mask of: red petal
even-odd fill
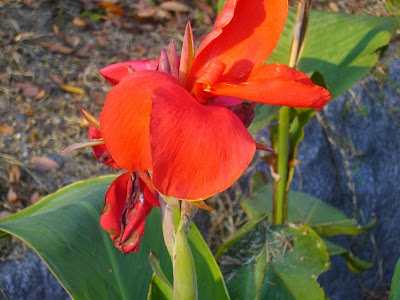
[[[303,73],[283,65],[277,64],[269,64],[261,67],[251,73],[247,81],[238,83],[232,82],[220,83],[211,87],[211,93],[218,95],[231,96],[262,103],[277,105],[282,105],[296,107],[304,107],[320,109],[330,100],[330,94],[326,89],[312,83],[311,79]]]
[[[100,223],[101,227],[109,233],[112,240],[114,241],[118,240],[121,233],[121,219],[125,205],[126,198],[132,186],[131,177],[129,173],[125,173],[115,179],[109,188],[105,196],[105,204],[103,209],[103,213],[100,218]]]
[[[117,85],[113,87],[109,93],[103,110],[100,116],[102,135],[104,139],[108,150],[113,158],[120,167],[129,171],[152,170],[149,139],[149,129],[151,102],[153,91],[161,85],[173,82],[177,84],[177,80],[170,75],[162,72],[154,71],[137,71],[127,76]]]
[[[170,84],[159,88],[155,91],[151,113],[150,132],[150,138],[153,161],[153,185],[162,194],[180,199],[198,200],[207,198],[228,188],[242,173],[247,167],[255,153],[255,142],[238,117],[226,108],[199,104],[187,91],[177,84]]]
[[[214,26],[214,30],[207,36],[200,46],[199,51],[193,64],[187,86],[190,90],[204,68],[213,60],[218,59],[227,66],[224,74],[231,79],[242,80],[246,78],[253,68],[261,66],[275,47],[285,24],[288,8],[287,1],[277,0],[259,0],[255,1],[241,0],[228,0],[220,16],[217,20]]]
[[[120,82],[122,78],[128,75],[133,71],[146,70],[156,70],[158,66],[158,59],[154,59],[152,60],[140,60],[124,62],[113,64],[106,67],[100,70],[100,72],[108,82],[114,85]]]
[[[92,149],[95,156],[98,161],[102,163],[112,167],[118,170],[121,168],[118,165],[111,156],[107,149],[106,145],[104,143],[103,145],[93,146]],[[102,138],[101,132],[96,128],[92,125],[91,124],[88,131],[89,141]]]
[[[105,204],[100,221],[101,226],[108,232],[116,247],[126,253],[138,251],[145,227],[145,220],[154,205],[146,200],[142,191],[139,178],[137,172],[132,183],[131,173],[125,173],[117,178],[111,185],[105,196]]]

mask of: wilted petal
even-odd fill
[[[247,81],[237,83],[231,82],[220,83],[211,87],[211,93],[218,95],[222,95],[236,97],[252,101],[268,104],[289,106],[296,107],[304,107],[320,109],[330,100],[330,93],[324,88],[314,84],[311,79],[301,72],[284,65],[278,64],[271,64],[263,66],[252,72]]]
[[[150,129],[150,138],[153,161],[153,185],[162,194],[180,199],[198,200],[207,198],[228,188],[245,170],[253,157],[255,150],[255,142],[238,117],[226,108],[199,104],[187,91],[177,84],[172,83],[161,87],[156,90],[152,102]]]
[[[163,85],[173,82],[177,84],[177,80],[170,75],[162,72],[154,71],[138,71],[124,77],[119,84],[113,87],[109,93],[103,110],[100,116],[100,120],[102,135],[107,146],[108,151],[120,167],[129,171],[152,170],[149,139],[149,125],[150,119],[151,99],[154,90]]]
[[[242,0],[228,0],[226,5],[220,16],[215,23],[214,29],[205,39],[201,44],[190,73],[187,86],[190,89],[201,73],[203,69],[207,68],[210,62],[217,59],[226,65],[226,67],[224,75],[233,80],[245,80],[253,68],[261,66],[275,47],[278,41],[284,26],[288,10],[288,5],[287,1],[277,0],[258,0],[254,1]]]
[[[100,219],[101,226],[108,232],[116,247],[125,253],[134,252],[138,251],[145,227],[145,220],[154,205],[146,199],[142,187],[146,188],[145,184],[141,182],[137,174],[132,175],[129,173],[125,173],[117,178],[111,185],[106,194],[105,199],[105,203],[102,215]]]
[[[110,83],[114,85],[119,83],[125,76],[129,75],[132,71],[149,70],[156,70],[159,62],[157,58],[152,60],[140,60],[117,63],[110,65],[100,70],[100,72],[106,80]]]

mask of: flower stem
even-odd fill
[[[289,131],[291,119],[291,108],[283,106],[280,110],[279,114],[278,137],[278,167],[279,180],[275,182],[274,191],[273,216],[273,224],[281,224],[285,222],[287,217],[288,199],[288,192],[290,185],[291,178],[288,177],[289,168],[289,154],[294,150],[290,148],[290,136]],[[299,0],[298,5],[296,21],[293,38],[290,51],[288,65],[292,68],[296,68],[297,65],[304,47],[305,37],[308,22],[308,18],[311,5],[311,0]]]
[[[278,173],[280,177],[278,182],[275,183],[274,203],[273,212],[273,224],[280,224],[284,223],[286,219],[287,209],[287,190],[286,190],[288,174],[289,152],[289,136],[290,114],[290,107],[283,106],[280,110],[279,114],[278,141]]]
[[[191,218],[185,213],[183,213],[175,236],[175,242],[173,250],[173,275],[174,279],[173,288],[173,300],[198,300],[197,280],[195,264],[188,240],[188,235],[190,228]]]

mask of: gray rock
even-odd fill
[[[302,162],[296,172],[292,188],[311,194],[341,209],[350,217],[354,216],[359,223],[369,222],[375,214],[379,222],[372,233],[354,237],[339,238],[338,242],[352,250],[358,257],[374,263],[373,267],[367,271],[357,275],[348,270],[344,260],[340,257],[332,259],[332,268],[320,277],[320,281],[330,299],[362,299],[368,295],[378,295],[389,288],[396,263],[400,256],[400,145],[400,124],[399,120],[400,98],[400,59],[392,59],[388,67],[388,73],[383,79],[367,78],[364,83],[355,85],[353,89],[330,103],[305,127],[305,137],[299,148],[298,157]]]
[[[0,286],[3,293],[0,297],[11,300],[66,300],[70,298],[54,276],[48,269],[35,252],[30,251],[25,257],[19,260],[11,260],[7,261],[0,266]]]

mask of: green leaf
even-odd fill
[[[149,289],[148,300],[173,300],[173,290],[162,280],[155,274],[153,274],[153,275]]]
[[[347,218],[343,212],[319,199],[300,192],[289,191],[288,218],[288,222],[300,222],[312,227],[315,230],[323,237],[328,237],[341,234],[356,235],[370,231],[376,225],[376,218],[369,223],[363,226],[358,226],[354,219]],[[249,215],[258,216],[266,214],[272,218],[273,192],[273,187],[260,184],[258,188],[254,190],[253,195],[242,202],[242,207]]]
[[[370,268],[373,264],[369,262],[360,259],[356,257],[348,250],[328,240],[324,240],[325,245],[328,251],[329,256],[335,256],[339,255],[343,256],[346,260],[348,268],[352,271],[356,273],[360,273]]]
[[[396,265],[395,271],[393,276],[391,288],[391,293],[389,299],[390,300],[400,300],[400,259],[399,259]]]
[[[301,72],[310,73],[317,71],[322,74],[333,99],[348,89],[364,75],[369,69],[375,65],[379,57],[378,49],[387,44],[399,26],[398,18],[348,15],[316,11],[311,11],[305,46],[298,68]],[[277,62],[287,64],[296,16],[294,9],[290,9],[284,30],[277,46],[267,61],[267,63]]]
[[[228,278],[227,285],[232,299],[286,299],[313,300],[324,299],[324,293],[316,280],[320,274],[329,268],[329,257],[322,240],[312,229],[304,225],[274,226],[270,227],[260,224],[257,228],[242,239],[222,257],[220,261],[224,275]]]
[[[155,253],[151,251],[149,257],[149,262],[155,275],[157,276],[157,281],[160,280],[168,287],[172,290],[172,286],[168,279],[164,273],[161,267],[159,258]],[[153,278],[154,280],[154,275]]]
[[[116,176],[106,176],[76,183],[62,189],[46,197],[36,204],[1,221],[0,230],[16,236],[32,247],[44,261],[74,300],[75,299],[147,299],[149,287],[153,272],[148,261],[149,252],[154,251],[160,258],[161,268],[171,283],[172,279],[172,267],[169,255],[164,245],[161,227],[161,214],[159,209],[154,208],[146,220],[146,227],[139,251],[128,255],[124,255],[114,247],[108,234],[99,226],[99,219],[104,203],[104,194]],[[221,299],[228,299],[223,279],[218,267],[206,244],[193,223],[189,236],[189,241],[194,255],[199,282],[199,299],[210,299],[210,295],[216,295]]]

